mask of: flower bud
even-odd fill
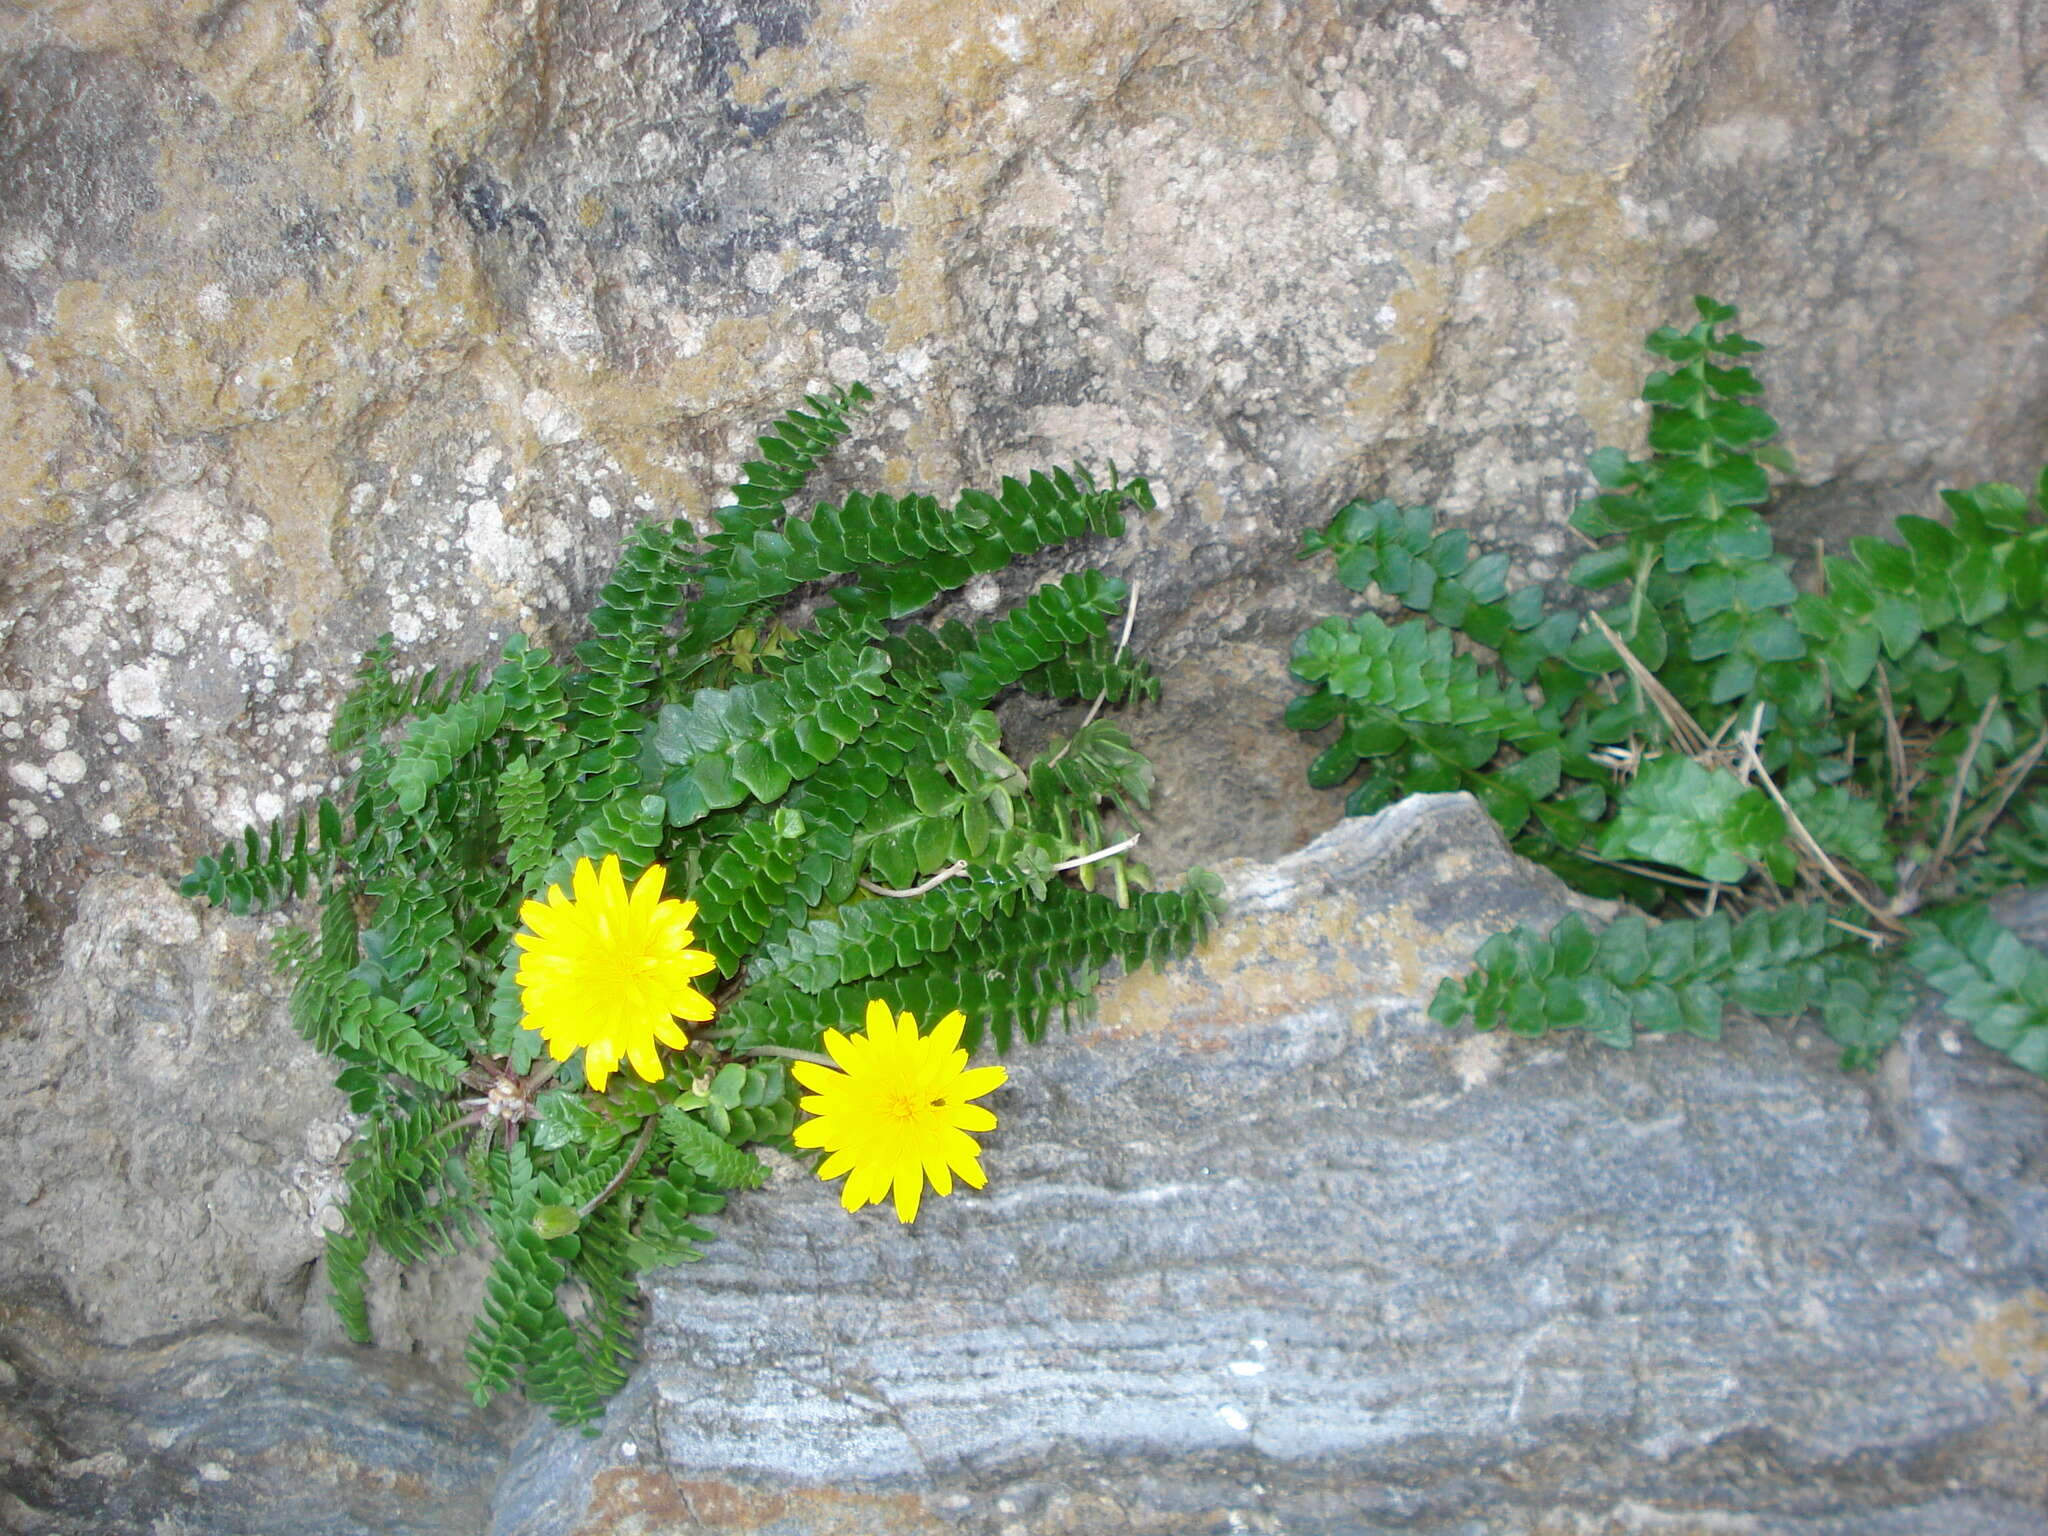
[[[552,1204],[538,1207],[531,1219],[531,1225],[536,1235],[546,1241],[568,1236],[576,1232],[580,1225],[581,1218],[575,1209],[566,1205]]]

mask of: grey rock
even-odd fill
[[[400,1357],[368,1351],[327,1353],[277,1328],[203,1328],[123,1348],[104,1347],[62,1312],[12,1302],[0,1309],[0,1528],[24,1536],[470,1536],[482,1528],[505,1455],[511,1414],[478,1414],[444,1379]]]
[[[106,872],[86,884],[56,971],[25,1020],[0,1035],[0,1294],[48,1283],[105,1341],[122,1342],[219,1320],[295,1320],[342,1182],[342,1148],[354,1128],[328,1062],[290,1028],[261,922],[203,917],[163,880]]]
[[[2048,1091],[1926,1017],[1878,1079],[1844,1076],[1819,1034],[1736,1025],[1719,1044],[1669,1038],[1624,1054],[1578,1042],[1447,1035],[1422,1015],[1432,980],[1494,928],[1563,911],[1556,884],[1513,860],[1475,803],[1447,795],[1413,799],[1234,880],[1234,918],[1194,960],[1110,987],[1098,1029],[1014,1058],[987,1147],[988,1191],[933,1203],[910,1229],[877,1210],[852,1219],[808,1176],[734,1204],[704,1262],[656,1277],[644,1367],[594,1443],[535,1431],[498,1495],[498,1536],[592,1531],[1337,1532],[2035,1532],[2048,1512],[2048,1453],[2038,1412],[2048,1389],[2048,1260],[2041,1217]]]

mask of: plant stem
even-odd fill
[[[1938,878],[1955,847],[1955,835],[1965,789],[1972,769],[1982,748],[1988,728],[2001,700],[1995,691],[1988,698],[1970,734],[1965,751],[1955,770],[1945,814],[1942,832],[1933,855],[1920,869],[1911,883],[1915,895]]]
[[[1779,810],[1798,841],[1833,882],[1882,926],[1895,932],[1904,930],[1893,914],[1875,905],[1853,884],[1821,846],[1780,791],[1762,762],[1757,748],[1764,706],[1759,703],[1750,728],[1737,736],[1746,770],[1755,775]]]
[[[1908,780],[1909,769],[1903,737],[1893,701],[1886,669],[1880,661],[1875,669],[1876,689],[1885,725],[1886,759],[1891,778],[1893,818],[1903,815],[1907,807],[1911,786]]]
[[[769,1045],[747,1047],[743,1054],[752,1057],[767,1056],[812,1063],[838,1070],[838,1064],[828,1056],[799,1049]]]
[[[1112,664],[1121,658],[1130,636],[1139,594],[1139,582],[1134,577],[1130,583],[1130,595],[1120,637],[1112,658]],[[1108,691],[1106,686],[1095,698],[1080,725],[1049,761],[1049,765],[1058,761],[1067,752],[1079,735],[1094,719],[1106,701]]]
[[[1848,922],[1842,919],[1830,916],[1827,920],[1830,925],[1867,940],[1874,949],[1882,949],[1894,942],[1894,936],[1874,931]]]
[[[528,1096],[554,1076],[565,1063],[566,1059],[556,1060],[551,1058],[527,1076],[522,1082],[522,1092]]]
[[[1995,800],[1990,801],[1987,815],[1983,804],[1972,811],[1972,827],[1964,841],[1966,847],[1978,847],[1984,834],[2002,813],[2020,787],[2048,749],[2048,729],[2044,729],[2031,745],[2000,774],[2001,785]]]
[[[640,1134],[629,1157],[601,1192],[578,1209],[579,1220],[586,1219],[613,1194],[635,1169],[644,1155],[655,1128],[655,1117],[651,1115],[644,1118]]]
[[[1094,852],[1055,864],[1052,868],[1053,873],[1063,872],[1115,856],[1126,851],[1139,841],[1141,834],[1134,834],[1121,842]]]
[[[962,861],[948,865],[926,880],[912,887],[901,889],[888,888],[869,881],[863,877],[857,882],[862,889],[872,894],[892,898],[909,898],[923,894],[966,872],[968,865]]]
[[[1685,754],[1697,758],[1712,746],[1705,732],[1677,699],[1613,629],[1596,611],[1589,611],[1588,616],[1620,658],[1639,687],[1649,698],[1671,732],[1676,743]]]

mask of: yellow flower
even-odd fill
[[[617,855],[607,855],[600,870],[579,858],[572,876],[573,898],[565,898],[559,885],[550,886],[546,902],[524,902],[520,915],[528,931],[514,936],[522,954],[516,978],[522,993],[525,1027],[540,1032],[555,1061],[583,1048],[585,1079],[600,1092],[624,1056],[641,1078],[652,1083],[664,1075],[656,1041],[680,1050],[688,1041],[673,1019],[704,1021],[713,1017],[713,1004],[690,983],[717,966],[711,954],[691,948],[696,902],[662,898],[665,869],[652,864],[627,893]]]
[[[955,1174],[975,1189],[985,1186],[978,1145],[967,1132],[993,1130],[997,1119],[987,1108],[967,1102],[1003,1085],[1008,1075],[1000,1065],[966,1070],[967,1052],[957,1048],[966,1019],[957,1009],[943,1017],[928,1036],[919,1037],[914,1017],[907,1011],[894,1018],[887,1002],[871,1000],[862,1034],[850,1037],[827,1029],[824,1046],[841,1070],[799,1061],[792,1072],[809,1093],[798,1106],[817,1117],[796,1128],[793,1138],[798,1146],[824,1149],[828,1154],[817,1171],[823,1180],[847,1175],[840,1199],[849,1212],[880,1201],[893,1190],[898,1218],[906,1224],[915,1218],[927,1177],[938,1195],[950,1195]]]

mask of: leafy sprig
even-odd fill
[[[338,1062],[337,1082],[360,1121],[326,1264],[336,1308],[352,1338],[374,1335],[363,1265],[377,1246],[404,1263],[479,1241],[495,1255],[468,1353],[479,1400],[518,1384],[569,1423],[594,1418],[629,1369],[638,1274],[697,1256],[728,1193],[764,1181],[755,1144],[793,1150],[797,1090],[782,1058],[811,1055],[875,995],[934,1018],[958,1007],[1002,1049],[1086,1009],[1103,968],[1157,962],[1196,943],[1220,912],[1220,885],[1199,873],[1178,892],[1149,891],[1118,824],[1147,803],[1151,770],[1112,724],[1092,718],[1028,769],[1005,755],[993,705],[1013,687],[1104,702],[1155,695],[1156,679],[1106,628],[1128,599],[1123,584],[1086,570],[1041,587],[980,626],[909,622],[940,595],[1015,559],[1087,535],[1121,533],[1124,508],[1152,506],[1146,482],[1055,469],[954,500],[857,494],[802,512],[796,501],[873,395],[860,386],[807,399],[769,428],[705,541],[678,519],[632,529],[569,663],[515,635],[494,670],[401,677],[389,635],[368,651],[332,739],[356,758],[343,793],[200,859],[182,889],[242,913],[320,894],[319,935],[288,928],[276,945],[299,1031]],[[660,861],[716,961],[718,1013],[656,1083],[617,1071],[595,1092],[575,1055],[543,1059],[517,981],[521,905],[608,854],[630,875]]]
[[[2000,927],[1980,899],[2048,873],[2042,758],[2048,747],[2048,530],[2037,498],[1997,483],[1943,493],[1952,520],[1900,517],[1897,543],[1859,537],[1802,592],[1765,519],[1772,470],[1789,471],[1750,359],[1763,348],[1735,330],[1733,307],[1701,297],[1694,326],[1653,332],[1646,456],[1602,448],[1588,464],[1599,489],[1570,518],[1593,548],[1573,565],[1571,581],[1608,599],[1605,607],[1552,609],[1538,589],[1509,590],[1504,556],[1472,557],[1463,533],[1437,529],[1427,508],[1353,502],[1304,540],[1303,555],[1330,554],[1348,587],[1378,593],[1419,617],[1327,619],[1297,639],[1294,671],[1313,688],[1288,709],[1290,726],[1338,731],[1308,771],[1318,788],[1352,783],[1346,810],[1367,813],[1410,791],[1469,789],[1518,848],[1592,896],[1626,898],[1640,908],[1597,932],[1573,916],[1545,936],[1522,929],[1487,941],[1473,975],[1445,982],[1432,1007],[1441,1022],[1535,1034],[1570,1027],[1617,1046],[1646,1030],[1716,1035],[1728,1006],[1789,1017],[1814,1009],[1851,1067],[1871,1064],[1896,1034],[1911,1002],[1898,968],[1919,972],[1982,1039],[2031,1071],[2048,1074],[2048,968]]]

